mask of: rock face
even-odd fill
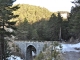
[[[63,55],[65,59],[66,60],[79,60],[80,58],[80,52],[65,52]]]

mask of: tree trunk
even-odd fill
[[[2,53],[1,44],[1,40],[0,42],[0,60],[2,60]]]
[[[59,38],[60,42],[61,40],[61,28],[60,26]]]

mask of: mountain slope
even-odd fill
[[[42,19],[42,18],[46,18],[44,19],[48,20],[52,13],[52,11],[51,13],[48,9],[37,6],[35,6],[27,4],[19,4],[19,8],[20,7],[17,11],[12,12],[16,15],[16,14],[20,16],[19,17],[15,19],[19,20],[17,21],[23,21],[25,18],[29,21],[27,22],[33,23],[38,21]]]

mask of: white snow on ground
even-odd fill
[[[17,56],[12,55],[6,59],[11,60],[24,60],[22,59],[21,58]]]
[[[80,52],[80,43],[77,43],[77,44],[63,44],[62,42],[61,45],[62,46],[62,52],[69,52],[70,51]],[[74,49],[77,48],[77,49]],[[77,50],[78,49],[78,50]]]

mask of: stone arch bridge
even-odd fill
[[[31,56],[35,54],[35,55],[38,55],[42,51],[45,44],[49,45],[49,42],[38,42],[38,41],[34,42],[33,41],[32,42],[31,41],[15,41],[15,44],[18,45],[18,47],[21,49],[21,52],[25,56],[25,59],[24,60],[32,60],[33,59],[33,56]],[[35,53],[33,54],[33,53]]]

